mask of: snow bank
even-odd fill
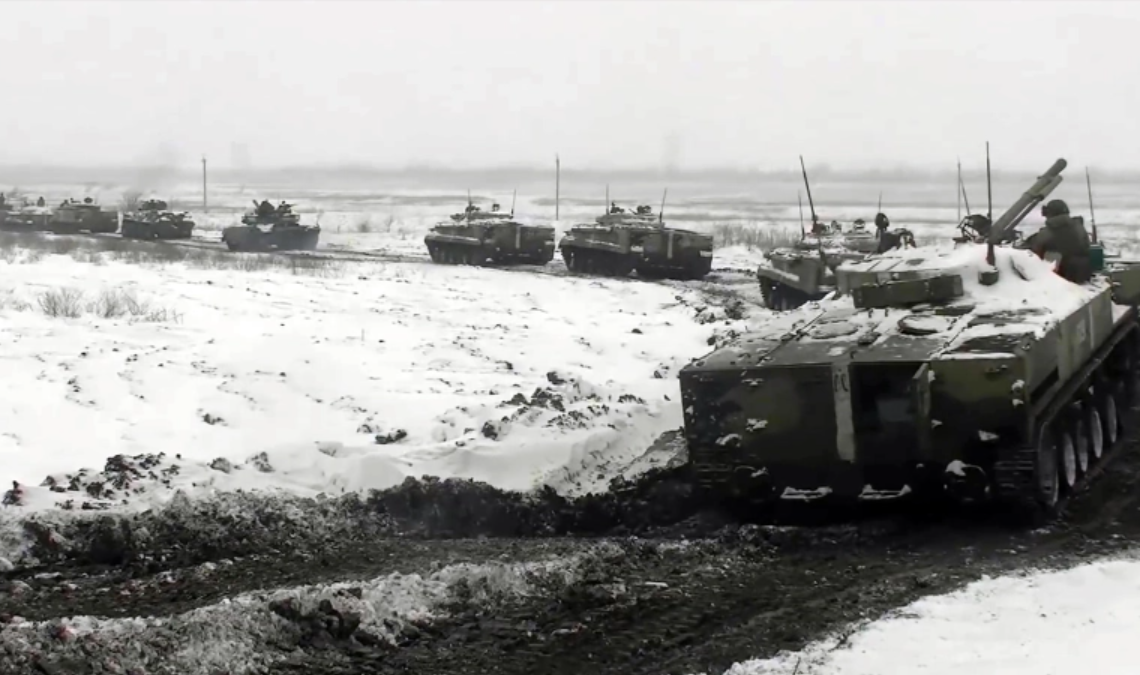
[[[566,489],[572,480],[583,486],[597,467],[631,462],[662,433],[682,424],[674,372],[707,348],[711,327],[695,321],[694,306],[705,305],[697,287],[424,264],[346,264],[321,276],[303,276],[283,270],[255,271],[80,263],[59,255],[32,264],[0,264],[0,282],[10,293],[0,307],[0,338],[6,373],[0,391],[0,486],[19,480],[27,508],[44,507],[64,497],[92,498],[86,490],[68,487],[80,466],[96,474],[110,455],[163,454],[179,460],[180,470],[156,477],[169,487],[220,490],[279,487],[304,496],[392,486],[408,475],[463,476],[517,490],[548,481]],[[89,299],[108,289],[123,289],[171,310],[177,321],[48,317],[36,307],[45,289],[81,288]],[[60,495],[40,483],[50,474]]]
[[[6,652],[17,659],[41,658],[49,663],[79,659],[85,661],[97,653],[103,665],[114,664],[118,673],[138,669],[195,674],[264,672],[265,668],[290,659],[290,647],[320,629],[325,640],[354,639],[365,644],[398,644],[404,631],[415,631],[412,626],[447,616],[457,603],[493,610],[497,603],[533,593],[537,582],[544,592],[577,581],[583,563],[593,556],[617,555],[621,550],[601,545],[596,551],[576,556],[526,563],[462,564],[447,566],[432,574],[393,574],[368,581],[304,587],[243,594],[175,616],[110,619],[86,616],[46,622],[10,621],[0,635],[0,659]],[[201,567],[198,574],[209,575],[215,565]],[[31,667],[29,662],[6,665]]]
[[[850,637],[825,640],[798,652],[734,665],[724,675],[881,675],[888,673],[958,674],[967,672],[1035,675],[1086,672],[1092,659],[1099,675],[1129,675],[1135,672],[1140,646],[1133,637],[1140,622],[1140,562],[1133,559],[1101,562],[1063,571],[981,580],[956,593],[922,599],[884,619],[870,623]]]

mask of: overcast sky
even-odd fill
[[[1103,167],[1140,167],[1140,3],[992,1],[796,2],[563,1],[286,1],[120,2],[38,0],[0,3],[1,162],[87,163],[156,161],[194,164],[203,152],[220,166],[240,161],[242,144],[254,165],[355,162],[383,165],[427,162],[463,165],[546,163],[559,151],[565,165],[620,166],[723,166],[794,167],[801,152],[811,162],[853,167],[879,164],[980,162],[985,140],[992,141],[995,166],[1039,168],[1058,156]]]

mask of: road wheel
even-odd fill
[[[1069,434],[1072,440],[1074,449],[1076,465],[1078,476],[1083,476],[1087,473],[1090,462],[1090,444],[1084,417],[1078,411],[1078,415],[1074,416]]]
[[[1058,463],[1059,458],[1057,438],[1049,428],[1044,428],[1040,434],[1036,456],[1036,467],[1035,475],[1036,497],[1039,505],[1049,510],[1054,509],[1059,501],[1060,492],[1059,488]]]
[[[1071,433],[1066,430],[1060,432],[1057,437],[1057,448],[1059,455],[1060,480],[1067,494],[1073,489],[1078,479],[1078,465],[1075,446]]]
[[[1093,463],[1099,461],[1103,456],[1105,447],[1103,422],[1100,413],[1094,404],[1086,407],[1085,414],[1084,427],[1090,458]]]

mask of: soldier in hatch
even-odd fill
[[[1032,236],[1026,243],[1035,254],[1042,258],[1048,253],[1053,252],[1061,255],[1057,271],[1061,276],[1074,283],[1082,284],[1088,281],[1092,275],[1092,268],[1090,256],[1090,238],[1083,224],[1083,219],[1071,217],[1066,203],[1062,200],[1052,200],[1043,206],[1041,213],[1045,219],[1045,227]]]
[[[40,196],[37,201],[36,203],[38,207],[44,207],[46,203],[44,197]]]
[[[272,204],[268,200],[264,200],[257,206],[257,215],[263,217],[273,216],[275,210]]]
[[[874,221],[876,229],[876,236],[881,239],[890,227],[890,222],[888,218],[885,214],[880,212],[875,217]]]

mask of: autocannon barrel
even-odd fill
[[[1020,198],[995,221],[989,233],[988,242],[995,245],[1002,241],[1006,233],[1018,225],[1028,214],[1030,210],[1044,199],[1059,186],[1063,179],[1060,175],[1067,165],[1066,159],[1059,158],[1054,163]]]

